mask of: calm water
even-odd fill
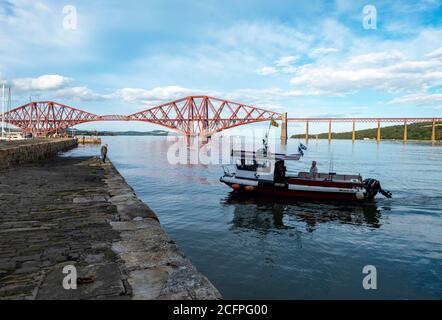
[[[361,141],[353,145],[348,141],[333,141],[330,146],[326,141],[310,142],[306,158],[287,168],[294,171],[309,169],[310,160],[318,160],[321,171],[328,172],[331,157],[336,172],[359,173],[364,177],[379,178],[384,188],[393,192],[394,199],[377,198],[376,203],[363,205],[312,203],[238,197],[232,194],[229,188],[218,181],[223,172],[219,166],[185,165],[169,165],[166,159],[168,144],[166,137],[110,137],[103,140],[110,145],[110,156],[116,167],[138,194],[158,215],[166,230],[195,265],[208,277],[227,299],[247,298],[260,299],[407,299],[442,299],[442,145],[432,146],[428,144],[383,142],[379,145],[370,141]],[[362,270],[365,265],[375,265],[378,273],[378,291],[365,291],[362,286]],[[98,147],[80,147],[68,155],[99,154]],[[298,141],[289,141],[287,152],[296,152]]]

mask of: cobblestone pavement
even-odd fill
[[[220,299],[221,295],[208,279],[198,272],[163,230],[154,213],[134,193],[111,163],[103,164],[96,158],[67,158],[57,157],[43,163],[24,165],[14,169],[0,170],[0,299]],[[79,279],[87,279],[86,284],[79,284],[77,290],[65,290],[62,285],[65,275],[62,271],[66,265],[74,265],[77,269]]]
[[[91,299],[129,298],[131,293],[118,264],[118,259],[111,249],[113,242],[119,240],[119,233],[113,230],[109,223],[117,213],[116,207],[107,201],[108,193],[102,180],[105,170],[99,167],[91,169],[90,165],[97,160],[89,158],[55,158],[43,164],[24,165],[17,169],[4,170],[0,172],[0,299],[74,299],[78,298]],[[95,279],[91,285],[78,286],[78,290],[64,290],[62,286],[63,275],[62,270],[65,265],[76,265],[79,277],[91,277]]]

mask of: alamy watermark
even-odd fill
[[[63,29],[68,30],[77,30],[78,24],[77,10],[75,6],[71,5],[65,5],[62,10],[63,18],[62,23]]]
[[[362,12],[363,14],[363,19],[362,24],[364,29],[369,30],[376,30],[377,28],[377,18],[378,18],[376,6],[372,5],[365,5]]]
[[[167,141],[168,145],[167,158],[168,163],[172,165],[225,165],[232,164],[232,153],[237,152],[247,153],[248,157],[253,158],[253,153],[258,153],[264,149],[267,142],[266,150],[268,161],[273,159],[275,151],[275,143],[271,142],[275,140],[274,134],[270,133],[268,137],[260,130],[254,130],[246,129],[241,132],[241,136],[231,136],[215,135],[210,138],[195,137],[187,139],[184,137],[168,136]]]
[[[77,270],[75,266],[71,265],[68,265],[63,268],[63,274],[67,274],[66,275],[63,279],[62,285],[65,290],[76,290],[77,288]]]
[[[378,289],[377,282],[377,270],[375,266],[371,265],[366,265],[363,269],[362,273],[366,275],[363,279],[362,285],[365,290],[376,290]]]

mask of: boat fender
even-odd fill
[[[241,185],[237,184],[234,184],[230,186],[235,190],[240,190],[241,189]]]
[[[365,198],[365,194],[362,192],[357,192],[356,195],[357,199],[360,200],[364,200]]]
[[[255,187],[253,186],[247,186],[246,185],[245,190],[250,192],[255,190]]]

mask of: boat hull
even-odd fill
[[[278,197],[306,199],[313,200],[328,200],[349,201],[362,202],[366,199],[364,191],[362,187],[356,186],[354,188],[330,186],[295,184],[279,184],[271,182],[253,181],[254,180],[241,181],[241,179],[230,178],[221,178],[221,182],[223,182],[235,191],[254,194],[264,194]]]
[[[361,200],[358,200],[355,194],[349,194],[326,192],[318,192],[291,190],[282,190],[263,188],[258,188],[252,192],[259,194],[263,194],[281,197],[295,198],[315,200],[331,200],[350,201],[354,201],[361,202]]]

